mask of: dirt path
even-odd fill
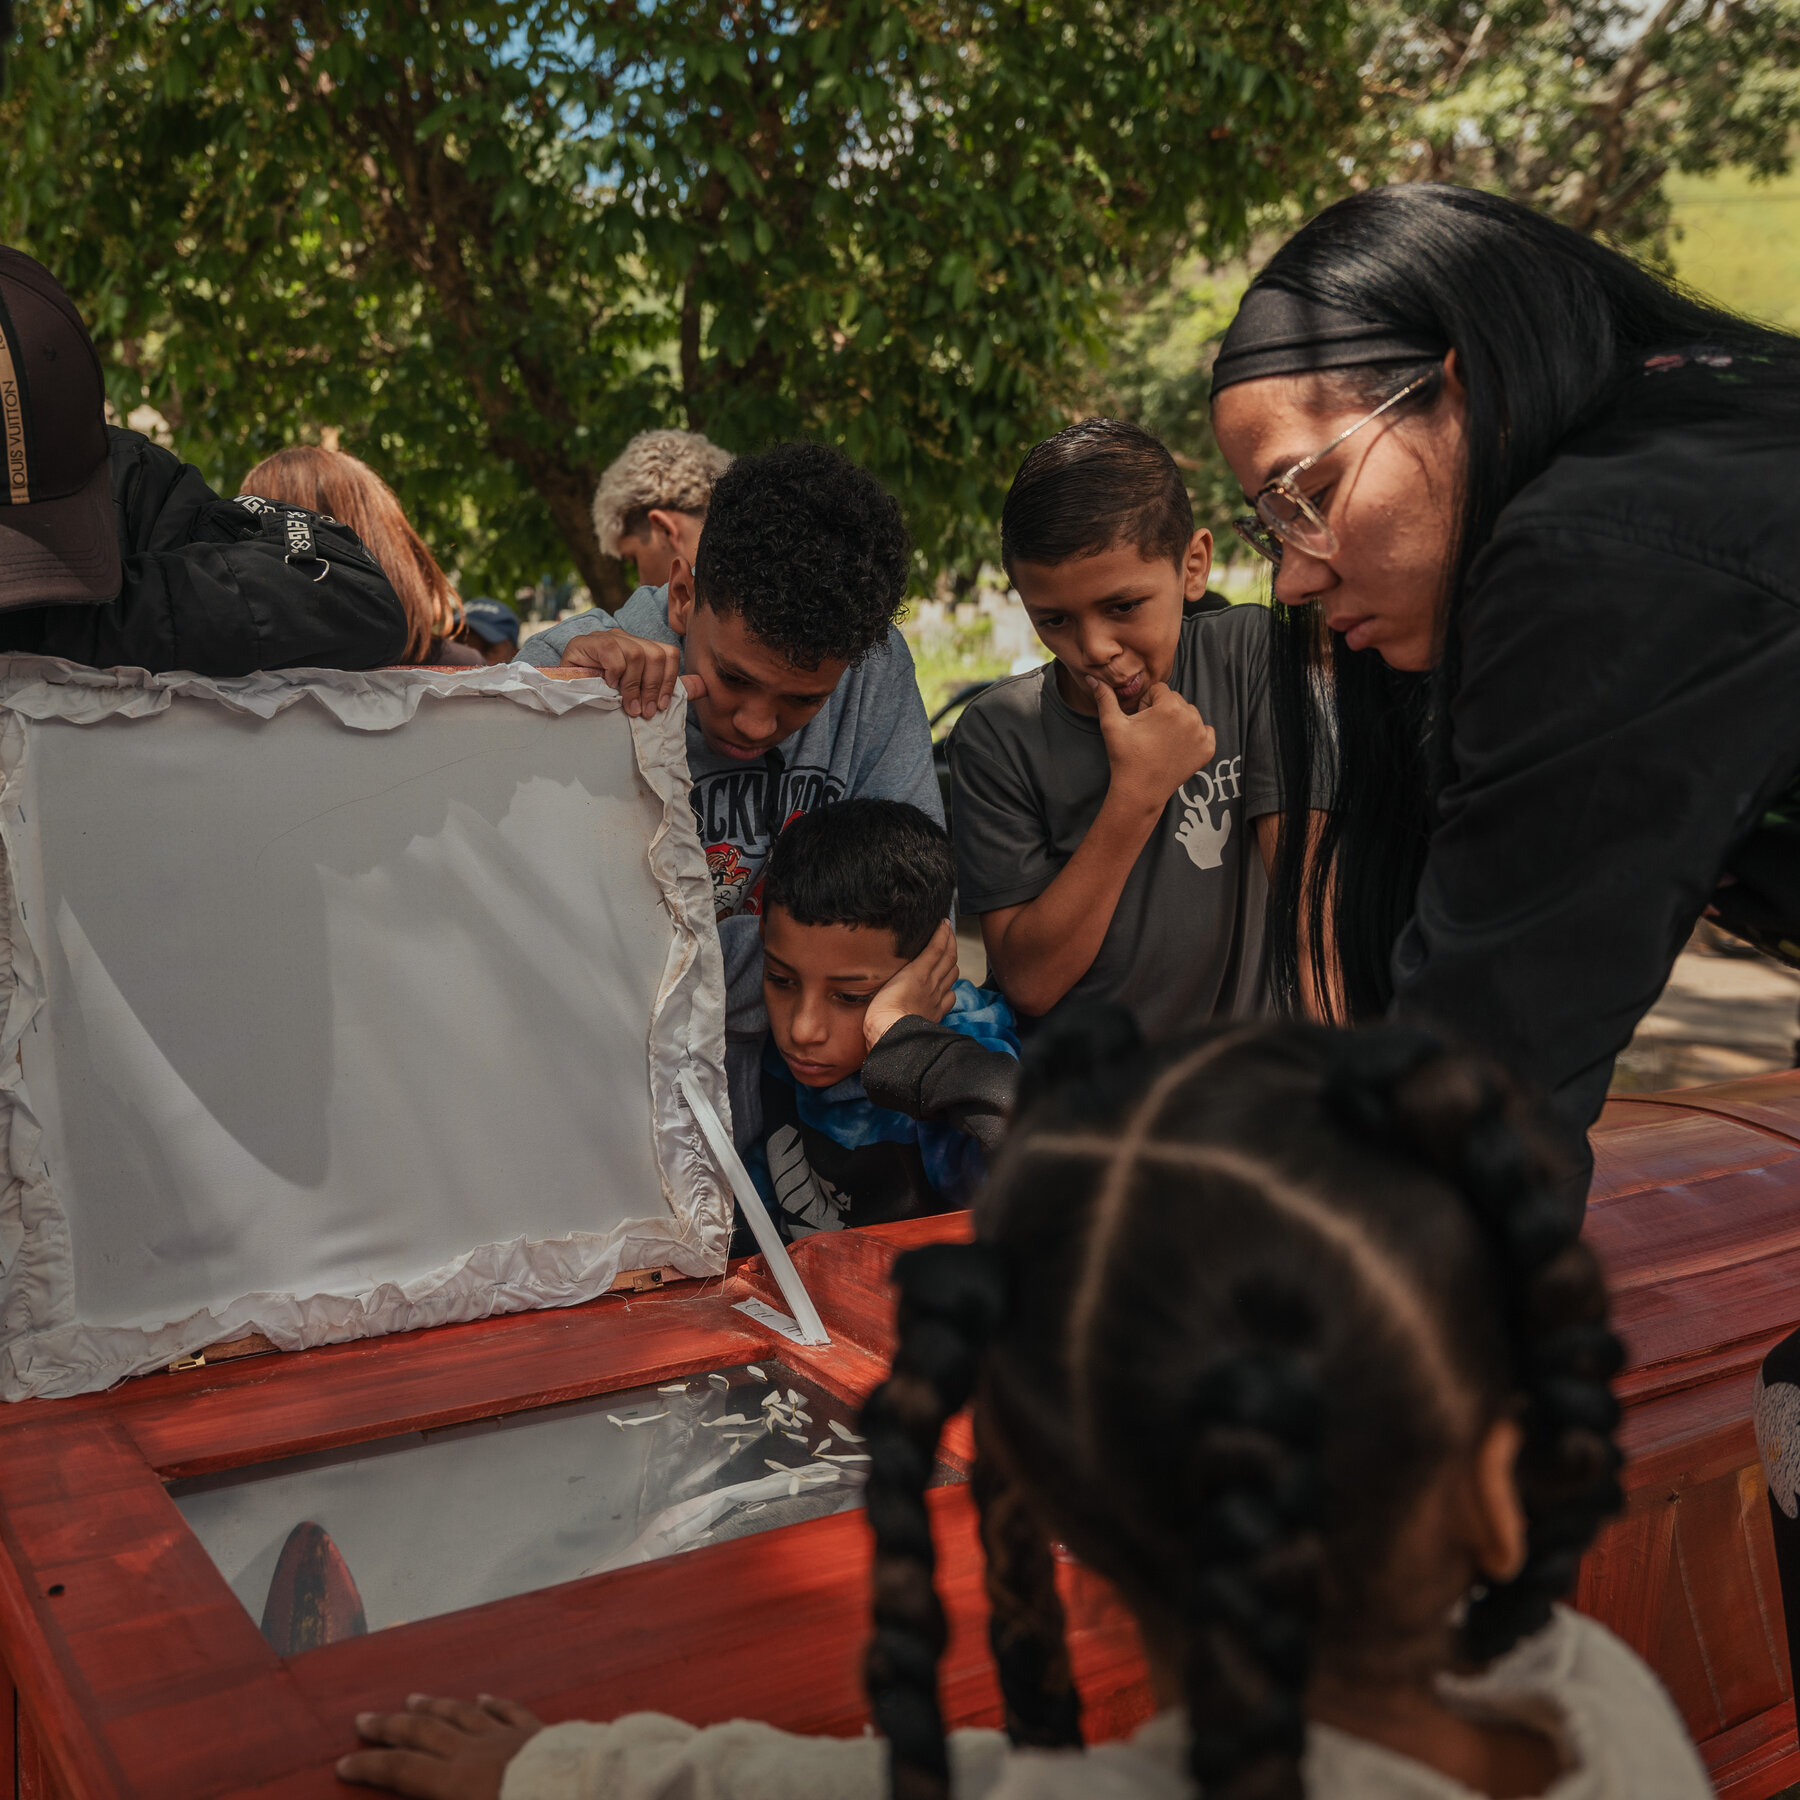
[[[1613,1091],[1650,1091],[1726,1080],[1795,1066],[1795,1042],[1800,1033],[1800,972],[1789,970],[1703,925],[1677,962],[1663,994],[1620,1057],[1613,1082]]]
[[[1800,1027],[1800,972],[1789,970],[1703,925],[1678,960],[1664,992],[1619,1060],[1612,1085],[1614,1091],[1642,1092],[1722,1081],[1795,1066]],[[976,920],[961,920],[958,941],[960,974],[978,984],[986,980],[986,958]]]

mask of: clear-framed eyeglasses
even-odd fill
[[[1306,554],[1325,559],[1338,551],[1338,539],[1326,519],[1300,489],[1297,481],[1347,440],[1438,378],[1442,369],[1434,369],[1412,381],[1323,446],[1265,485],[1253,499],[1254,510],[1233,520],[1234,529],[1242,540],[1271,563],[1279,566],[1284,544],[1289,544]]]

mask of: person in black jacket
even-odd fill
[[[1614,1062],[1703,912],[1776,953],[1800,957],[1800,561],[1795,554],[1795,493],[1800,490],[1800,341],[1706,306],[1611,250],[1496,196],[1422,183],[1358,195],[1322,213],[1277,253],[1248,292],[1214,369],[1214,428],[1253,509],[1239,531],[1275,563],[1272,678],[1289,816],[1274,889],[1276,957],[1292,996],[1302,944],[1336,943],[1337,967],[1314,972],[1350,1018],[1394,1012],[1490,1050],[1548,1093],[1577,1133],[1599,1114]],[[1318,739],[1336,752],[1327,828],[1308,856],[1295,811]]]
[[[1777,956],[1800,964],[1800,340],[1709,308],[1598,244],[1497,197],[1422,185],[1371,192],[1328,209],[1278,252],[1249,291],[1214,370],[1214,428],[1253,509],[1238,529],[1276,565],[1272,616],[1278,755],[1298,773],[1316,736],[1332,738],[1338,766],[1326,831],[1307,856],[1293,828],[1275,874],[1276,951],[1293,994],[1308,923],[1335,922],[1337,1006],[1355,1018],[1392,1010],[1491,1049],[1553,1095],[1568,1126],[1584,1133],[1603,1105],[1613,1065],[1702,913]],[[1800,1615],[1800,1332],[1769,1353],[1756,1387],[1755,1414],[1791,1638]]]
[[[410,624],[404,659],[410,665],[485,667],[483,656],[456,638],[463,622],[463,609],[451,582],[407,516],[392,488],[367,463],[342,451],[314,445],[293,445],[279,451],[247,472],[240,485],[240,496],[252,496],[329,515],[345,524],[376,557],[401,600]]]
[[[289,667],[372,668],[399,660],[406,644],[407,621],[398,597],[375,559],[345,526],[297,508],[223,499],[191,467],[138,433],[107,427],[99,359],[71,300],[46,269],[17,250],[0,247],[0,652],[29,652],[90,665],[228,676]]]

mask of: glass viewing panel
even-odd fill
[[[860,1505],[868,1464],[852,1407],[772,1359],[637,1390],[169,1483],[171,1497],[247,1611],[285,1654]],[[960,1479],[939,1466],[935,1483]]]

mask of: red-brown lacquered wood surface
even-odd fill
[[[735,1299],[780,1296],[754,1260],[723,1280],[287,1356],[267,1356],[129,1383],[109,1394],[0,1410],[0,1657],[16,1674],[25,1729],[20,1750],[0,1764],[0,1794],[11,1800],[202,1800],[211,1795],[320,1798],[346,1793],[330,1772],[357,1709],[388,1708],[413,1689],[507,1691],[553,1718],[656,1708],[703,1722],[746,1713],[806,1731],[860,1731],[864,1717],[854,1674],[865,1629],[867,1541],[860,1513],[838,1516],[349,1641],[283,1661],[268,1646],[167,1497],[164,1480],[587,1397],[751,1360],[780,1359],[855,1403],[885,1371],[893,1303],[886,1276],[898,1248],[968,1231],[961,1216],[819,1240],[800,1255],[834,1342],[821,1350],[790,1345],[732,1309]],[[998,1721],[970,1507],[960,1486],[934,1494],[953,1644],[944,1666],[947,1712],[956,1723]],[[1117,1735],[1148,1715],[1135,1634],[1100,1582],[1066,1570],[1076,1658],[1095,1731]],[[965,1425],[945,1445],[950,1461],[967,1463]]]
[[[17,1694],[5,1663],[0,1660],[0,1792],[4,1791],[6,1783],[6,1771],[16,1769],[17,1755]]]
[[[897,1247],[967,1230],[953,1217],[808,1242],[798,1256],[835,1341],[818,1352],[782,1342],[731,1309],[735,1298],[780,1296],[754,1261],[719,1283],[132,1382],[111,1394],[0,1410],[0,1656],[20,1692],[14,1755],[0,1759],[24,1800],[147,1800],[163,1796],[316,1800],[342,1792],[329,1773],[356,1709],[390,1706],[412,1688],[509,1691],[554,1719],[654,1706],[702,1722],[746,1712],[809,1732],[861,1729],[854,1660],[864,1630],[866,1542],[858,1514],[822,1520],[280,1659],[268,1647],[167,1499],[163,1480],[584,1397],[746,1360],[778,1356],[853,1401],[879,1379],[892,1346],[888,1266]],[[1659,1667],[1732,1800],[1762,1800],[1800,1777],[1784,1631],[1749,1417],[1749,1389],[1762,1354],[1800,1318],[1800,1078],[1784,1077],[1614,1105],[1596,1133],[1597,1173],[1588,1234],[1616,1283],[1618,1321],[1631,1353],[1623,1381],[1630,1509],[1589,1557],[1579,1598]],[[996,1710],[968,1497],[957,1487],[933,1495],[952,1641],[944,1667],[946,1709],[954,1722],[993,1722]],[[1134,1634],[1102,1582],[1072,1567],[1063,1571],[1077,1668],[1096,1739],[1128,1731],[1149,1709]],[[968,1456],[966,1427],[947,1444],[953,1462]]]
[[[1629,1354],[1618,1388],[1623,1405],[1628,1515],[1606,1531],[1584,1564],[1578,1599],[1653,1663],[1681,1709],[1721,1792],[1737,1800],[1761,1800],[1800,1780],[1791,1674],[1765,1496],[1751,1422],[1751,1390],[1763,1355],[1800,1323],[1800,1075],[1779,1075],[1673,1094],[1615,1099],[1594,1133],[1596,1168],[1585,1234],[1608,1270],[1617,1327]]]
[[[318,1349],[298,1355],[253,1357],[211,1368],[147,1378],[106,1395],[54,1403],[59,1408],[91,1408],[119,1420],[153,1466],[170,1479],[464,1421],[580,1398],[758,1355],[767,1349],[772,1335],[733,1310],[720,1283],[691,1300],[683,1287],[644,1297],[608,1298],[583,1307],[524,1314]],[[0,1413],[0,1445],[8,1426],[28,1405]]]
[[[579,1582],[555,1590],[555,1610],[525,1608],[530,1595],[381,1636],[410,1640],[396,1653],[375,1637],[349,1641],[294,1661],[293,1672],[322,1718],[339,1721],[338,1740],[321,1746],[320,1764],[347,1746],[341,1724],[374,1693],[395,1705],[402,1694],[388,1686],[398,1665],[433,1691],[467,1692],[474,1685],[532,1694],[548,1718],[589,1717],[642,1709],[674,1710],[697,1724],[756,1716],[797,1731],[842,1735],[860,1732],[866,1715],[857,1676],[868,1573],[868,1540],[859,1515],[845,1514],[756,1539],[756,1555],[742,1556],[743,1540],[631,1570],[607,1583]],[[970,1508],[961,1490],[942,1489],[930,1496],[941,1560],[939,1586],[952,1622],[944,1669],[945,1708],[956,1719],[997,1719],[998,1697],[986,1648],[980,1560]],[[1145,1715],[1142,1704],[1120,1704],[1139,1676],[1135,1642],[1111,1610],[1088,1606],[1071,1642],[1079,1678],[1116,1724],[1129,1728]]]

